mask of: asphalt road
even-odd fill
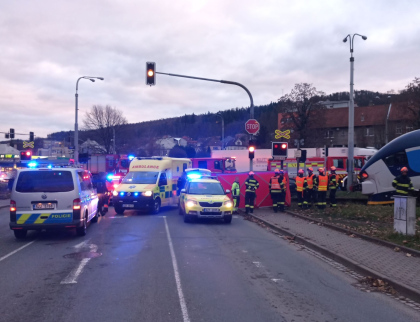
[[[186,225],[175,209],[164,210],[158,215],[139,214],[131,210],[122,216],[115,215],[113,209],[97,223],[91,224],[85,237],[79,237],[73,232],[62,233],[30,232],[26,241],[17,241],[8,227],[8,209],[0,209],[0,321],[183,321],[368,321],[419,321],[417,312],[382,294],[362,292],[354,286],[355,280],[313,256],[251,222],[235,217],[230,226],[221,222],[200,222]]]

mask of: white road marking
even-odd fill
[[[238,218],[240,217],[238,216],[233,216],[233,218],[237,219]]]
[[[169,229],[167,222],[166,216],[163,216],[168,239],[168,242],[170,250],[174,272],[180,304],[184,322],[190,322],[190,320],[182,288],[181,283],[177,262],[170,234]]]
[[[77,279],[82,272],[87,263],[89,262],[91,258],[83,258],[77,268],[73,269],[69,274],[64,280],[62,280],[60,284],[73,284],[77,283]],[[89,247],[91,252],[96,252],[98,248],[98,246],[94,244],[90,244],[88,245]],[[88,241],[86,241],[74,246],[76,249],[80,249],[87,244]]]
[[[284,279],[276,279],[275,278],[271,279],[271,280],[276,283],[280,281],[280,282],[284,282]]]
[[[245,250],[242,250],[243,253],[247,253],[249,251]]]
[[[257,261],[256,261],[252,263],[256,265],[255,266],[259,268],[263,267],[262,263]]]
[[[32,241],[24,245],[8,254],[0,258],[0,262],[11,256],[16,253],[30,245],[35,242],[35,241],[36,240]]]

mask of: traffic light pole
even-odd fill
[[[254,107],[253,98],[251,92],[243,85],[237,82],[223,80],[219,80],[206,78],[190,76],[177,74],[168,73],[164,73],[155,71],[156,74],[178,77],[193,79],[205,81],[218,82],[223,84],[227,84],[239,86],[240,87],[246,91],[250,99],[250,119],[254,119]],[[253,161],[254,160],[250,159],[250,171],[254,170],[253,169]],[[250,140],[253,140],[254,135],[250,135]]]

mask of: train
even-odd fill
[[[400,175],[401,168],[408,167],[408,175],[411,179],[415,190],[420,189],[420,130],[415,130],[400,136],[388,143],[372,156],[364,165],[359,173],[358,178],[362,186],[362,193],[369,195],[368,204],[390,204],[394,202],[391,198],[395,193],[395,189],[392,186],[392,182],[396,176]]]

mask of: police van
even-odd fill
[[[178,180],[186,169],[191,167],[191,160],[182,158],[158,157],[151,157],[147,158],[134,158],[130,164],[129,173],[125,176],[120,185],[116,187],[113,193],[113,203],[116,214],[123,214],[125,210],[129,209],[140,210],[148,210],[155,214],[159,213],[161,206],[178,206],[179,198],[177,191],[177,186]]]
[[[14,232],[15,237],[19,239],[25,238],[28,230],[56,229],[61,228],[73,229],[76,228],[78,235],[85,236],[88,222],[96,222],[98,219],[98,197],[91,180],[91,176],[88,171],[78,168],[56,168],[50,167],[32,168],[18,170],[16,179],[12,188],[10,204],[10,221],[9,226]]]

